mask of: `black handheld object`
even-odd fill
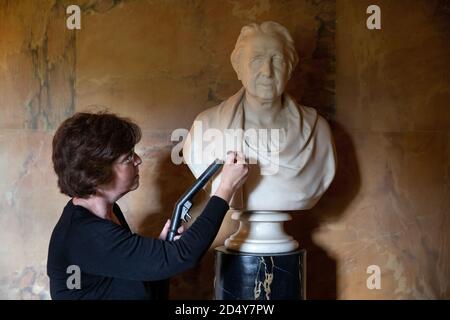
[[[182,220],[186,222],[191,218],[189,211],[192,205],[192,199],[197,193],[223,165],[223,164],[220,160],[216,159],[201,175],[196,181],[183,195],[177,202],[174,209],[169,230],[166,239],[168,241],[173,241]],[[153,282],[154,298],[158,300],[167,300],[169,296],[169,290],[170,284],[169,279],[162,280]]]
[[[171,220],[170,228],[167,235],[166,240],[168,241],[172,241],[176,235],[182,219],[185,223],[192,218],[189,214],[189,211],[192,206],[192,199],[205,185],[219,169],[223,166],[223,162],[217,159],[200,175],[200,176],[196,181],[183,195],[177,202],[175,206]]]

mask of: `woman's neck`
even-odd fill
[[[74,197],[72,201],[74,205],[78,205],[85,208],[95,215],[103,219],[112,220],[113,214],[113,207],[114,203],[107,199],[100,196],[94,195],[87,198],[80,198]]]

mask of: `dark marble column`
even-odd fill
[[[306,299],[306,250],[299,250],[286,253],[274,254],[256,254],[237,252],[228,250],[223,246],[215,248],[215,278],[214,287],[216,300],[289,300]]]

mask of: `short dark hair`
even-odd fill
[[[77,113],[63,122],[57,130],[53,139],[52,148],[52,156],[53,166],[58,178],[58,185],[62,193],[72,197],[86,198],[95,193],[98,186],[113,181],[112,163],[122,155],[131,151],[141,138],[141,130],[138,125],[128,119],[106,112],[98,113]]]

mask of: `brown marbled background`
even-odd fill
[[[382,12],[382,30],[371,31],[366,28],[366,8],[374,1],[358,0],[282,0],[250,1],[228,0],[133,0],[100,0],[68,1],[0,0],[0,299],[49,299],[45,266],[50,233],[68,199],[59,194],[51,164],[51,141],[54,131],[61,122],[76,111],[107,109],[138,121],[145,132],[137,150],[143,157],[141,188],[119,201],[134,231],[155,237],[171,213],[173,204],[193,179],[187,167],[172,164],[170,133],[177,128],[189,128],[196,114],[233,94],[241,86],[228,60],[241,27],[247,23],[274,20],[286,26],[294,37],[301,61],[290,82],[288,91],[303,104],[315,107],[329,120],[335,137],[339,163],[337,176],[330,189],[311,212],[297,213],[286,228],[308,251],[308,298],[319,299],[450,299],[450,44],[450,2],[446,0],[377,0]],[[198,266],[173,280],[172,298],[207,299],[212,298],[214,254],[211,250]],[[82,7],[82,30],[66,30],[65,7],[76,3]],[[368,265],[378,265],[381,269],[381,290],[369,290],[366,285]],[[213,246],[219,245],[237,226],[227,217]],[[194,209],[197,213],[204,202],[204,196]]]

